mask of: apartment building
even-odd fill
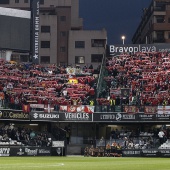
[[[85,33],[87,31],[83,31],[83,19],[79,17],[79,0],[40,0],[40,21],[39,25],[40,29],[39,34],[39,57],[40,55],[39,64],[50,64],[54,63],[59,65],[66,65],[69,63],[74,63],[73,56],[72,56],[75,52],[76,48],[72,48],[72,43],[73,45],[76,37],[71,36],[74,31],[77,35],[84,34],[90,39],[92,35]],[[0,0],[0,6],[5,7],[20,9],[26,10],[30,10],[30,0]],[[99,40],[103,38],[103,31],[97,31],[98,37],[95,38]],[[19,56],[19,61],[26,61],[27,57],[23,54]],[[14,60],[18,58],[19,53],[13,53],[12,56]],[[96,48],[98,55],[99,51],[103,54],[105,45],[104,45],[103,49],[98,51],[98,48]],[[81,56],[91,56],[84,53],[87,51],[82,51]],[[84,35],[79,36],[84,38]],[[106,37],[104,37],[105,41],[106,44]],[[85,41],[80,39],[79,39],[79,41]],[[95,30],[92,32],[96,32]],[[71,60],[70,58],[71,55]]]
[[[142,19],[132,39],[132,42],[135,44],[141,44],[164,43],[170,43],[170,1],[168,0],[152,0],[150,6],[147,8],[143,9],[143,12]]]
[[[68,60],[68,64],[71,65],[76,66],[74,65],[79,65],[82,67],[86,65],[88,67],[92,64],[95,69],[100,66],[101,63],[104,55],[105,55],[106,51],[106,47],[107,33],[105,29],[96,31],[92,30],[84,30],[74,31],[70,30],[69,33],[69,42],[68,40],[69,46],[69,50],[68,52],[69,56]]]

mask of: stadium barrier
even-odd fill
[[[130,149],[132,150],[127,149],[129,150],[122,150],[122,156],[125,157],[170,157],[170,150],[166,149],[148,149],[140,150]]]
[[[52,141],[52,145],[48,146],[40,146],[26,145],[22,144],[24,143],[24,141],[16,142],[18,141],[9,140],[3,141],[5,140],[1,141],[0,142],[0,157],[3,156],[7,157],[10,156],[66,156],[66,150],[65,141]]]
[[[163,108],[159,106],[155,108],[154,108],[150,111],[147,110],[151,108],[149,107],[151,106],[147,106],[143,109],[146,109],[146,111],[141,112],[132,110],[133,111],[127,110],[122,111],[106,112],[96,112],[92,113],[84,112],[74,112],[70,111],[61,112],[57,111],[49,112],[37,111],[33,111],[28,113],[24,113],[22,110],[4,109],[0,109],[0,120],[9,120],[14,121],[12,120],[23,121],[43,121],[52,122],[50,121],[57,122],[59,121],[64,122],[72,121],[83,122],[160,122],[164,121],[165,122],[169,122],[170,120],[170,111],[169,113],[170,106],[166,106],[165,110]]]
[[[61,147],[26,147],[19,147],[11,146],[13,147],[5,146],[0,146],[0,157],[19,156],[66,156],[66,149]],[[124,149],[126,150],[121,150],[122,156],[125,157],[170,157],[170,150],[166,149],[143,149],[145,150],[137,149]],[[101,152],[97,153],[99,152],[95,150],[94,155],[87,155],[90,156],[97,156],[101,155]],[[116,154],[111,152],[110,155],[111,156],[116,156]],[[101,156],[105,156],[105,154],[104,154]]]
[[[22,146],[0,146],[0,157],[18,156],[66,156],[65,147],[38,147]]]
[[[119,150],[111,148],[109,152],[109,157],[170,157],[170,150],[168,149],[123,149]],[[108,157],[108,153],[105,148],[100,147],[96,147],[98,148],[92,148],[94,149],[88,148],[82,148],[82,152],[81,154],[85,156],[100,157]]]
[[[51,147],[33,147],[25,146],[27,147],[20,146],[22,147],[18,146],[0,146],[0,156],[8,156],[6,157],[11,156],[51,156]]]

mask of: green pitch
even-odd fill
[[[170,158],[128,158],[122,157],[118,158],[114,157],[92,157],[71,156],[67,157],[0,157],[0,170],[170,170]]]

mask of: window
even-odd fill
[[[60,66],[64,66],[68,64],[64,62],[60,62],[59,66],[60,64]]]
[[[43,64],[50,64],[50,56],[41,56],[40,58],[40,62]]]
[[[91,46],[94,47],[104,47],[105,45],[105,40],[103,39],[92,39],[91,42]]]
[[[168,18],[168,23],[170,23],[170,18]]]
[[[44,4],[44,0],[40,0],[40,4]]]
[[[152,26],[152,21],[150,21],[149,24],[149,28],[153,27]]]
[[[29,60],[29,56],[27,55],[20,55],[20,61],[23,62],[28,62]]]
[[[9,4],[9,0],[0,0],[0,4]]]
[[[41,48],[50,48],[50,41],[41,41]]]
[[[160,39],[164,38],[164,32],[162,31],[157,31],[156,34],[157,34],[157,38]]]
[[[156,22],[159,23],[164,23],[165,21],[165,20],[164,16],[156,16]]]
[[[60,21],[66,21],[66,16],[60,16]]]
[[[6,52],[2,50],[1,52],[0,50],[0,58],[4,58],[6,56]],[[11,57],[12,59],[12,56]]]
[[[170,39],[170,31],[168,34],[168,39]]]
[[[19,61],[20,60],[21,62],[21,56],[22,56],[21,54],[19,58],[19,54],[11,54],[11,60],[14,61]]]
[[[66,35],[66,31],[61,31],[60,34],[60,36],[65,37]]]
[[[155,10],[158,11],[164,11],[166,6],[164,2],[154,2],[156,3],[155,6]]]
[[[50,33],[50,26],[41,26],[41,32],[44,33]]]
[[[19,0],[15,0],[15,3],[19,3]]]
[[[91,62],[100,62],[101,64],[103,57],[103,55],[101,54],[92,54],[91,57]]]
[[[24,0],[24,3],[28,3],[28,0]]]
[[[75,64],[84,64],[85,62],[85,57],[83,56],[75,56]]]
[[[75,41],[75,48],[85,48],[85,42],[83,41]]]
[[[164,33],[164,31],[157,31],[156,34],[156,38],[154,40],[155,43],[161,43],[165,42]]]
[[[66,50],[66,48],[64,47],[60,47],[60,52],[65,52]]]

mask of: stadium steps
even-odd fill
[[[81,155],[82,153],[82,145],[70,144],[68,145],[67,146],[67,155]]]
[[[137,99],[135,95],[132,102],[132,105],[136,105],[137,101]]]

